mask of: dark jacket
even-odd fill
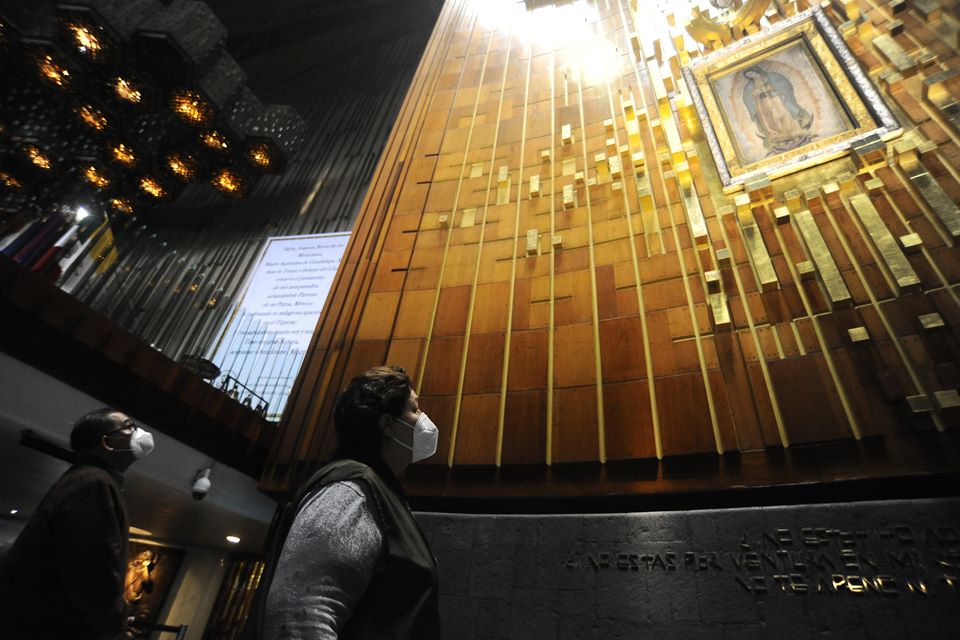
[[[97,458],[81,456],[47,493],[9,551],[0,570],[0,636],[13,639],[53,639],[90,640],[115,637],[122,632],[126,613],[123,592],[127,560],[128,532],[127,517],[121,491],[122,476]]]
[[[375,462],[375,468],[354,460],[338,460],[323,467],[304,485],[285,511],[267,559],[267,565],[244,638],[261,638],[262,634],[263,607],[284,542],[299,509],[308,496],[325,486],[340,481],[361,481],[367,485],[375,502],[386,548],[384,562],[374,575],[340,635],[345,640],[403,639],[420,640],[439,640],[438,569],[427,541],[411,513],[400,484],[386,465]]]

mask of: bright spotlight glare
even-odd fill
[[[78,221],[82,220],[89,216],[90,214],[89,210],[85,207],[81,206],[76,209],[75,215],[75,219]]]
[[[240,538],[236,536],[230,535],[226,536],[227,541],[233,544],[236,544],[240,542]]]

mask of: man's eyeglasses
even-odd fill
[[[110,437],[121,432],[128,430],[132,431],[136,429],[137,427],[136,423],[131,419],[128,418],[122,422],[118,428],[108,434]]]

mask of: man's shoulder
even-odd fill
[[[66,471],[50,490],[51,494],[63,497],[67,497],[90,493],[105,494],[119,493],[120,487],[118,480],[107,470],[95,465],[76,464]]]
[[[101,466],[79,463],[72,466],[64,475],[62,479],[77,482],[87,482],[108,484],[113,486],[119,483],[115,475]]]

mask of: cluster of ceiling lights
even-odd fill
[[[0,14],[0,210],[50,209],[81,197],[96,200],[117,213],[130,214],[176,198],[190,184],[206,182],[225,195],[242,198],[263,174],[282,172],[301,141],[304,122],[289,107],[265,106],[244,85],[245,75],[224,49],[226,30],[204,3],[191,0],[129,0],[121,3],[88,0],[60,3],[41,0],[4,0]]]

